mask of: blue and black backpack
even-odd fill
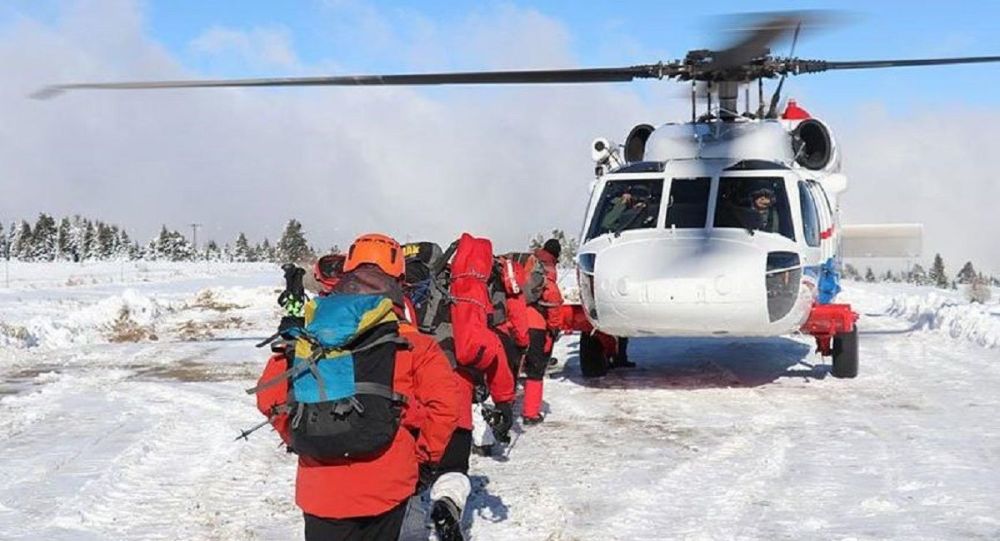
[[[371,294],[335,294],[310,300],[305,307],[305,326],[287,332],[295,338],[293,355],[288,347],[289,368],[285,372],[249,391],[254,392],[279,384],[288,384],[288,401],[284,409],[290,417],[291,450],[301,455],[323,460],[358,458],[380,453],[391,444],[399,428],[401,413],[407,398],[393,389],[396,356],[400,350],[410,346],[399,334],[399,324],[389,297]]]

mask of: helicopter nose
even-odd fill
[[[766,302],[765,272],[767,253],[757,246],[724,239],[706,238],[702,239],[657,239],[625,242],[606,248],[594,260],[593,289],[597,320],[602,330],[624,335],[646,334],[657,335],[683,334],[692,335],[764,333],[769,323]]]

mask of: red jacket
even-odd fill
[[[409,397],[403,412],[401,427],[389,448],[377,457],[365,460],[323,462],[303,456],[299,457],[296,485],[296,503],[306,513],[327,518],[342,518],[374,516],[394,508],[413,494],[418,477],[419,462],[435,462],[440,460],[456,425],[461,408],[458,399],[459,394],[451,366],[438,345],[431,337],[420,334],[412,325],[401,323],[399,332],[414,346],[408,351],[400,351],[395,362],[394,391]],[[258,409],[267,416],[272,404],[283,404],[287,399],[287,386],[276,385],[257,394]],[[284,371],[286,363],[283,356],[276,355],[269,360],[259,382],[263,382]],[[290,439],[287,416],[281,416],[271,422],[286,444]]]
[[[451,317],[455,346],[456,359],[460,365],[483,372],[495,403],[508,402],[514,400],[514,383],[503,347],[498,337],[488,324],[488,315],[493,311],[486,284],[492,269],[493,259],[491,242],[487,239],[479,239],[463,233],[456,250],[451,267],[451,284],[450,291],[455,303],[451,306]],[[468,386],[468,395],[471,401],[472,376],[460,369]],[[471,413],[467,424],[471,428]],[[466,424],[464,416],[459,425]]]

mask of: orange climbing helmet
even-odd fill
[[[350,247],[343,268],[344,272],[352,271],[362,264],[372,264],[377,266],[388,275],[395,277],[402,277],[405,272],[404,256],[401,247],[397,241],[388,236],[380,234],[366,234],[358,237]]]

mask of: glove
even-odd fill
[[[498,422],[492,427],[496,440],[503,443],[510,442],[509,432],[513,425],[514,418],[513,413],[512,402],[503,402],[495,405],[496,411],[500,414]]]

